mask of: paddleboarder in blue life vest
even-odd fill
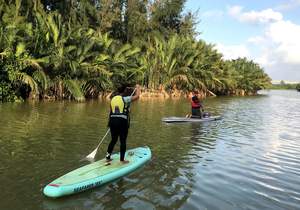
[[[119,87],[117,93],[113,95],[110,104],[110,110],[109,121],[108,125],[110,128],[112,138],[107,150],[106,160],[108,162],[112,160],[111,157],[114,147],[118,140],[119,137],[120,141],[120,161],[124,164],[129,163],[129,161],[125,160],[126,145],[126,141],[130,122],[130,106],[131,102],[138,100],[141,92],[139,85],[136,85],[135,92],[133,95],[134,89],[130,88],[124,85]]]

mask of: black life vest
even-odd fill
[[[126,104],[124,101],[123,97],[120,95],[118,95],[113,97],[110,104],[111,108],[110,117],[116,117],[123,118],[128,120],[129,118],[129,104]]]

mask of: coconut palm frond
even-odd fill
[[[38,70],[34,72],[32,76],[33,77],[35,81],[39,83],[42,90],[45,91],[49,86],[49,80],[47,76],[44,71],[40,70]]]
[[[29,75],[23,72],[19,72],[17,73],[16,74],[16,80],[22,83],[26,84],[30,86],[31,90],[34,94],[38,94],[39,93],[38,89],[38,85],[36,81]]]
[[[114,56],[114,60],[115,59],[117,60],[121,58],[119,57],[125,53],[123,52],[125,52],[130,49],[131,49],[131,45],[130,44],[126,44],[124,45],[118,50]]]
[[[16,57],[18,57],[25,52],[26,52],[26,46],[24,42],[20,42],[20,44],[19,42],[16,48],[16,52],[15,53]]]
[[[88,96],[94,97],[98,95],[102,91],[109,89],[112,85],[110,81],[104,77],[100,77],[96,78],[92,78],[87,81],[83,84],[82,89],[85,95]]]
[[[74,80],[70,80],[70,79],[68,80],[63,80],[64,87],[66,88],[66,89],[76,101],[84,101],[85,99],[84,95],[81,89],[79,84]]]

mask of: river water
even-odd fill
[[[210,209],[214,210],[269,209],[300,209],[300,93],[295,91],[264,91],[259,96],[245,97],[225,97],[209,98],[204,101],[205,110],[217,115],[222,115],[223,120],[203,123],[169,124],[161,123],[161,118],[167,116],[185,116],[190,109],[188,100],[158,100],[138,101],[132,105],[132,121],[127,146],[129,148],[147,145],[151,148],[153,156],[151,162],[128,176],[103,186],[78,194],[58,199],[51,199],[43,196],[42,190],[45,185],[59,176],[88,163],[79,161],[92,151],[106,131],[108,102],[90,101],[85,103],[65,102],[29,102],[18,104],[5,103],[0,105],[0,209],[6,210],[30,209],[144,209]],[[97,159],[103,158],[110,138],[104,141],[97,155]],[[119,143],[114,150],[119,150]]]

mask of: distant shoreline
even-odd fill
[[[281,89],[282,90],[292,90],[292,89],[296,90],[300,89],[300,86],[298,82],[298,84],[296,83],[294,84],[272,84],[272,87],[271,85],[270,89],[277,90]]]

